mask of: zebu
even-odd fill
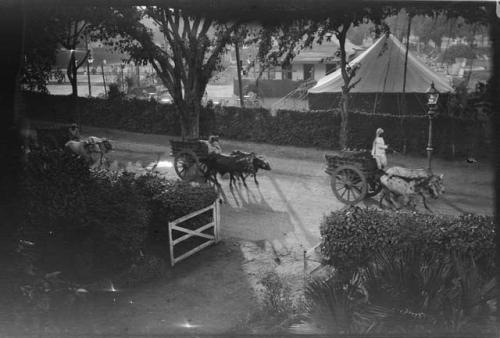
[[[421,196],[424,206],[427,210],[431,211],[427,204],[426,196],[436,199],[444,192],[443,179],[444,175],[435,175],[431,172],[424,169],[410,169],[399,167],[394,167],[386,170],[386,174],[381,176],[380,181],[383,187],[379,205],[382,206],[384,200],[395,206],[398,204],[396,200],[398,199],[402,200],[401,206],[409,206],[414,210],[416,206],[415,201],[416,196]]]
[[[249,153],[236,150],[232,152],[231,151],[231,155],[240,158],[247,158],[249,163],[247,167],[243,168],[244,170],[237,173],[237,177],[238,177],[242,180],[244,185],[246,186],[246,178],[251,175],[254,177],[254,181],[257,185],[259,184],[256,178],[256,175],[259,169],[266,170],[270,171],[271,169],[270,162],[266,161],[264,157],[260,155],[256,155],[254,152]]]
[[[241,173],[246,172],[248,168],[252,166],[251,158],[243,157],[238,157],[233,155],[219,154],[209,154],[204,162],[207,168],[205,175],[206,179],[214,182],[217,186],[221,186],[220,185],[217,179],[217,174],[224,175],[229,173],[230,179],[230,187],[232,187],[234,181],[236,182],[235,176],[241,176]]]

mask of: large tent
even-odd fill
[[[454,92],[448,80],[434,72],[409,51],[406,68],[406,82],[404,78],[405,70],[405,59],[406,47],[392,35],[385,35],[380,38],[369,48],[349,63],[351,67],[359,65],[351,84],[355,83],[355,87],[350,90],[351,96],[350,107],[354,110],[400,114],[402,98],[406,99],[407,107],[407,113],[417,114],[425,112],[425,94],[432,82],[439,92],[444,94]],[[330,109],[338,106],[344,83],[340,68],[338,70],[318,80],[317,84],[308,91],[310,109]]]

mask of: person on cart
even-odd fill
[[[208,154],[220,154],[222,153],[222,149],[219,141],[219,137],[214,135],[211,135],[206,142],[205,140],[201,141],[206,144],[208,149]]]
[[[376,161],[378,169],[383,170],[387,167],[387,163],[386,150],[388,147],[388,145],[386,145],[382,135],[385,131],[381,128],[376,129],[376,136],[373,142],[372,147],[371,154]]]

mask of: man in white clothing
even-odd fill
[[[376,160],[378,169],[384,170],[387,165],[386,150],[389,146],[385,144],[384,140],[381,135],[382,135],[384,131],[381,127],[376,130],[376,136],[373,142],[371,154],[375,159]]]

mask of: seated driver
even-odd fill
[[[214,135],[211,135],[208,140],[209,141],[203,141],[207,144],[208,150],[208,154],[220,154],[222,153],[222,149],[220,144],[219,141],[219,137]]]

